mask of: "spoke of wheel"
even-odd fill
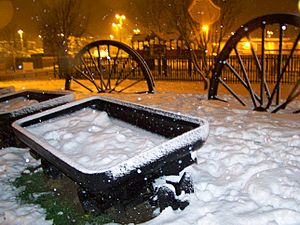
[[[245,81],[244,81],[233,67],[226,61],[226,64],[225,64],[238,79],[245,88],[250,92],[249,88]],[[253,94],[256,100],[257,99],[259,102],[260,100],[260,99],[258,95],[254,92],[253,93]]]
[[[260,105],[261,107],[264,103],[264,93],[265,77],[265,46],[265,25],[263,25],[262,28],[262,34],[261,39],[262,39],[261,56],[261,79],[260,92],[260,96],[261,102],[260,100]]]
[[[249,33],[246,33],[247,38],[250,43],[251,49],[252,54],[255,60],[256,65],[259,71],[259,74],[263,73],[262,72],[262,67],[256,52],[252,43],[252,41],[251,37]],[[267,82],[264,82],[265,86],[264,87],[266,91],[266,93],[268,97],[269,100],[270,97],[270,92],[268,87],[266,83]]]
[[[90,79],[94,79],[93,78],[92,72],[91,72],[89,67],[86,63],[82,55],[80,59],[81,61],[88,73]]]
[[[291,59],[298,44],[300,37],[300,32],[299,32],[295,42],[294,43],[291,51],[285,64],[286,65],[284,65],[279,77],[275,86],[272,92],[271,98],[270,98],[268,103],[267,108],[269,108],[272,102],[275,95],[276,91],[278,88],[280,84],[282,78],[285,73]]]
[[[138,67],[138,65],[135,66],[135,67],[130,70],[130,72],[128,72],[125,76],[124,75],[122,80],[118,80],[120,81],[115,84],[118,85],[120,84],[130,76]]]
[[[133,68],[129,73],[124,76],[122,80],[120,79],[119,78],[117,83],[116,81],[114,88],[110,91],[115,91],[118,86],[130,76],[130,74],[138,68],[138,65],[135,65],[137,66]]]
[[[112,71],[111,64],[111,58],[110,45],[107,45],[108,53],[108,67],[109,73],[107,74],[111,74],[111,69]],[[109,91],[111,88],[111,84],[109,84]]]
[[[94,79],[89,76],[88,76],[83,72],[76,66],[74,67],[76,71],[80,72],[82,76],[83,76],[91,82],[92,82],[98,91],[101,92],[102,90],[98,88],[100,87],[96,84]]]
[[[88,72],[88,75],[82,72],[82,70],[81,72],[79,68],[74,68],[77,70],[95,85],[96,89],[100,92],[103,90],[94,82],[94,77],[88,66],[82,56],[81,57],[81,61]]]
[[[118,85],[119,81],[121,80],[122,76],[125,66],[129,60],[129,58],[126,58],[122,64],[122,68],[123,67],[119,73],[119,75],[117,79],[116,78],[115,86]]]
[[[73,81],[82,86],[91,92],[95,92],[94,91],[79,81],[73,78],[72,79]]]
[[[219,77],[219,79],[218,77],[220,83],[235,97],[243,106],[247,106],[246,105],[238,96],[224,81]]]
[[[258,58],[257,54],[252,43],[252,40],[250,34],[247,33],[246,36],[247,34],[247,38],[250,43],[252,55],[254,56],[256,65],[259,71],[260,74],[262,70],[261,65]]]
[[[120,48],[119,47],[115,58],[114,59],[113,68],[115,69],[117,64],[116,63],[119,57]],[[111,78],[113,73],[113,69],[112,69],[109,74],[107,85],[109,88],[110,90],[111,88]]]
[[[101,55],[99,45],[97,45],[98,59],[97,57],[98,62],[98,66],[101,73],[100,76],[102,76],[103,79],[102,63],[101,59]],[[103,89],[103,83],[100,79],[100,84],[102,91]]]
[[[235,46],[234,48],[235,52],[238,58],[239,63],[242,69],[244,76],[246,82],[243,81],[245,80],[242,80],[242,84],[246,87],[250,94],[252,102],[253,102],[254,107],[258,107],[257,106],[255,99],[254,92],[251,85],[250,81],[248,77],[248,74],[246,70],[240,54],[237,48]],[[240,80],[242,79],[240,78],[239,78]]]
[[[279,52],[277,66],[277,81],[279,80],[282,68],[282,51],[283,35],[283,31],[282,26],[284,25],[280,24],[279,31],[280,29],[279,38]],[[280,104],[279,103],[280,91],[280,87],[279,85],[278,90],[276,90],[276,105]]]
[[[300,91],[297,91],[298,87],[300,84],[300,80],[298,80],[297,84],[296,84],[287,98],[285,102],[280,105],[273,110],[272,113],[275,113],[281,109],[283,109],[291,102],[296,98],[299,96],[300,96]]]
[[[86,74],[76,66],[75,67],[74,66],[75,70],[79,72],[83,77],[87,79],[91,82],[97,87],[97,85],[92,77],[91,77]]]
[[[124,88],[117,92],[122,92],[131,87],[142,81],[143,81],[142,77],[141,79],[139,79],[131,84]]]
[[[105,84],[102,73],[99,68],[96,62],[95,61],[94,57],[92,56],[90,51],[88,48],[88,53],[98,73],[100,77],[101,85],[99,86],[103,87],[102,86],[103,83],[104,88],[107,89],[107,86]],[[102,88],[101,87],[102,91],[104,89]]]

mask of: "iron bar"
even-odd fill
[[[243,106],[247,106],[246,105],[238,96],[224,81],[219,77],[219,80],[222,85],[237,99]]]
[[[250,94],[252,102],[253,102],[254,107],[257,107],[256,100],[255,102],[254,92],[251,86],[251,84],[249,80],[247,71],[246,70],[242,59],[240,54],[238,50],[235,45],[234,49],[243,72],[244,76],[246,82],[245,83],[243,79],[242,82],[242,84],[246,87]]]

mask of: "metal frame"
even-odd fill
[[[155,86],[152,74],[144,59],[134,50],[125,44],[117,41],[107,40],[99,40],[86,45],[76,56],[74,62],[71,76],[68,76],[65,83],[66,89],[70,89],[71,81],[73,81],[89,91],[93,93],[95,89],[99,93],[123,92],[142,81],[146,81],[147,85],[147,90],[142,90],[141,92],[153,93],[155,90]],[[101,57],[101,47],[105,47],[107,51],[107,57]],[[130,84],[121,87],[125,80],[131,80]],[[92,55],[91,48],[97,51],[97,56]],[[116,51],[115,55],[112,55],[111,48]],[[89,80],[88,84],[82,82],[82,80]],[[134,76],[135,73],[141,73],[141,76]],[[124,58],[124,53],[127,56]]]
[[[298,35],[296,35],[295,41],[285,63],[284,64],[282,59],[283,55],[282,51],[284,31],[287,25],[291,25],[297,28],[300,28],[300,17],[292,14],[272,14],[253,19],[239,28],[229,40],[228,40],[220,54],[216,60],[211,80],[210,81],[210,86],[208,96],[209,99],[217,99],[219,83],[223,85],[242,105],[247,105],[238,94],[232,89],[228,83],[222,79],[222,71],[226,66],[239,81],[248,92],[255,110],[276,112],[281,109],[285,108],[290,102],[300,95],[299,84],[300,76],[289,96],[281,105],[279,101],[280,84],[284,76],[288,75],[287,68],[291,59],[294,54],[300,38],[300,30],[298,30]],[[256,51],[252,43],[251,48],[252,55],[255,60],[256,66],[259,72],[260,78],[260,89],[258,94],[253,89],[243,61],[237,48],[237,44],[244,38],[246,37],[251,44],[251,39],[250,33],[258,29],[261,29],[261,60],[259,59]],[[276,70],[277,76],[277,80],[272,90],[271,90],[266,80],[265,67],[265,43],[266,25],[279,25],[279,49],[277,61],[278,62]],[[242,70],[242,74],[239,74],[229,63],[228,61],[230,54],[234,51],[239,60],[239,64]],[[276,108],[272,110],[269,108],[275,104]]]

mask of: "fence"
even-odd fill
[[[286,68],[286,72],[282,79],[282,83],[296,83],[300,78],[300,55],[294,55],[291,59],[287,67]],[[278,55],[265,55],[265,78],[268,83],[273,83],[277,82],[278,76],[277,67],[278,69]],[[247,74],[251,82],[260,82],[260,73],[255,61],[253,57],[245,55],[247,56],[242,56],[242,59],[247,72]],[[223,76],[222,77],[226,79],[227,82],[239,82],[238,80],[228,68],[224,68],[222,72]],[[243,75],[242,69],[236,57],[235,56],[231,56],[228,61],[229,64],[233,66],[233,67],[239,74]],[[282,55],[282,69],[286,63],[288,59],[288,55]],[[260,62],[260,57],[258,57],[258,58]]]
[[[144,57],[152,72],[155,80],[174,80],[197,81],[201,81],[202,79],[199,73],[196,71],[195,66],[190,57],[182,57],[178,56],[176,57]],[[282,83],[293,83],[297,82],[300,78],[300,55],[296,54],[297,55],[293,55],[286,69],[286,73],[282,80]],[[277,75],[278,55],[265,55],[265,74],[267,82],[274,83],[277,81]],[[260,82],[260,77],[259,70],[257,66],[254,58],[250,55],[243,55],[242,58],[245,67],[247,71],[248,76],[251,82]],[[222,73],[222,77],[226,79],[228,83],[229,82],[240,82],[228,68],[224,67]],[[228,60],[228,63],[241,75],[243,75],[242,69],[236,56],[232,55]],[[282,55],[282,66],[287,62],[288,55]],[[213,57],[208,57],[208,64],[212,65],[213,61]],[[200,67],[203,67],[201,60],[200,62]]]

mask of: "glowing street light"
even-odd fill
[[[204,24],[204,26],[203,24],[201,28],[202,32],[206,33],[205,34],[205,38],[206,42],[208,40],[208,36],[209,26],[207,24]]]
[[[117,28],[121,28],[121,24],[112,23],[112,25],[113,27],[119,29]]]
[[[202,25],[201,29],[205,34],[207,39],[208,35],[209,27],[207,24],[203,24],[205,25]]]
[[[24,31],[20,29],[20,30],[17,31],[20,36],[20,38],[23,38],[23,35]]]
[[[112,23],[112,27],[117,29],[117,32],[119,32],[120,39],[120,43],[122,40],[121,36],[122,25],[123,27],[123,22],[126,18],[125,15],[122,15],[116,14],[115,17],[118,21],[118,23]]]
[[[119,25],[120,23],[122,27],[123,24],[123,20],[127,19],[126,18],[125,15],[122,15],[116,14],[115,17],[118,21],[119,19]]]
[[[209,26],[205,24],[202,26],[202,31],[207,33],[209,29]]]
[[[245,50],[249,50],[251,47],[251,43],[249,41],[245,41],[247,42],[244,42],[243,47]]]
[[[271,38],[272,34],[273,36],[273,31],[267,30],[267,37],[270,38]]]
[[[134,34],[139,34],[140,32],[141,31],[137,28],[135,29],[133,29]]]
[[[18,33],[20,37],[21,49],[23,52],[23,45],[24,45],[23,41],[23,37],[24,31],[21,29],[20,29],[16,32]]]

